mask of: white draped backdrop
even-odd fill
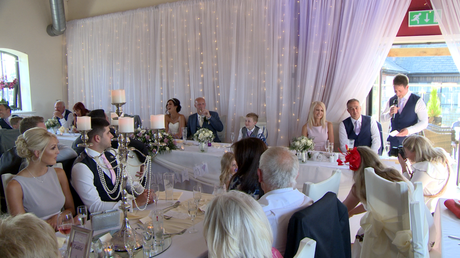
[[[458,70],[460,70],[460,0],[431,0],[432,5],[442,33],[450,52],[455,64],[456,64]]]
[[[239,131],[239,118],[252,111],[267,119],[267,127],[270,133],[268,141],[269,145],[288,145],[291,138],[300,135],[301,127],[306,121],[310,103],[317,100],[325,102],[329,121],[339,121],[347,116],[346,101],[352,97],[364,101],[387,55],[411,0],[320,0],[191,0],[68,22],[66,34],[69,106],[81,100],[89,109],[102,108],[107,111],[114,110],[110,103],[110,89],[125,89],[127,95],[126,114],[140,114],[145,126],[149,126],[149,114],[164,114],[166,101],[173,97],[180,99],[185,117],[196,111],[193,106],[195,97],[205,96],[208,109],[226,116],[226,134]]]

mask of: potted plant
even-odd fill
[[[437,88],[433,87],[430,93],[430,98],[427,104],[428,115],[429,119],[429,123],[430,123],[441,126],[442,122],[442,117],[441,115],[442,111],[440,103],[440,100],[437,93]]]

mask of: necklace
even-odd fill
[[[40,180],[33,175],[27,167],[26,171],[27,170],[29,174],[39,182],[42,183],[44,183],[44,180]]]

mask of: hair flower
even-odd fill
[[[359,168],[361,164],[361,159],[360,154],[355,146],[352,150],[348,150],[346,155],[345,158],[345,163],[349,163],[349,168],[354,171],[357,171]]]

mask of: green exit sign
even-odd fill
[[[409,27],[424,26],[429,26],[438,25],[435,15],[433,10],[426,10],[424,11],[409,11],[409,19],[408,17],[409,23]]]

